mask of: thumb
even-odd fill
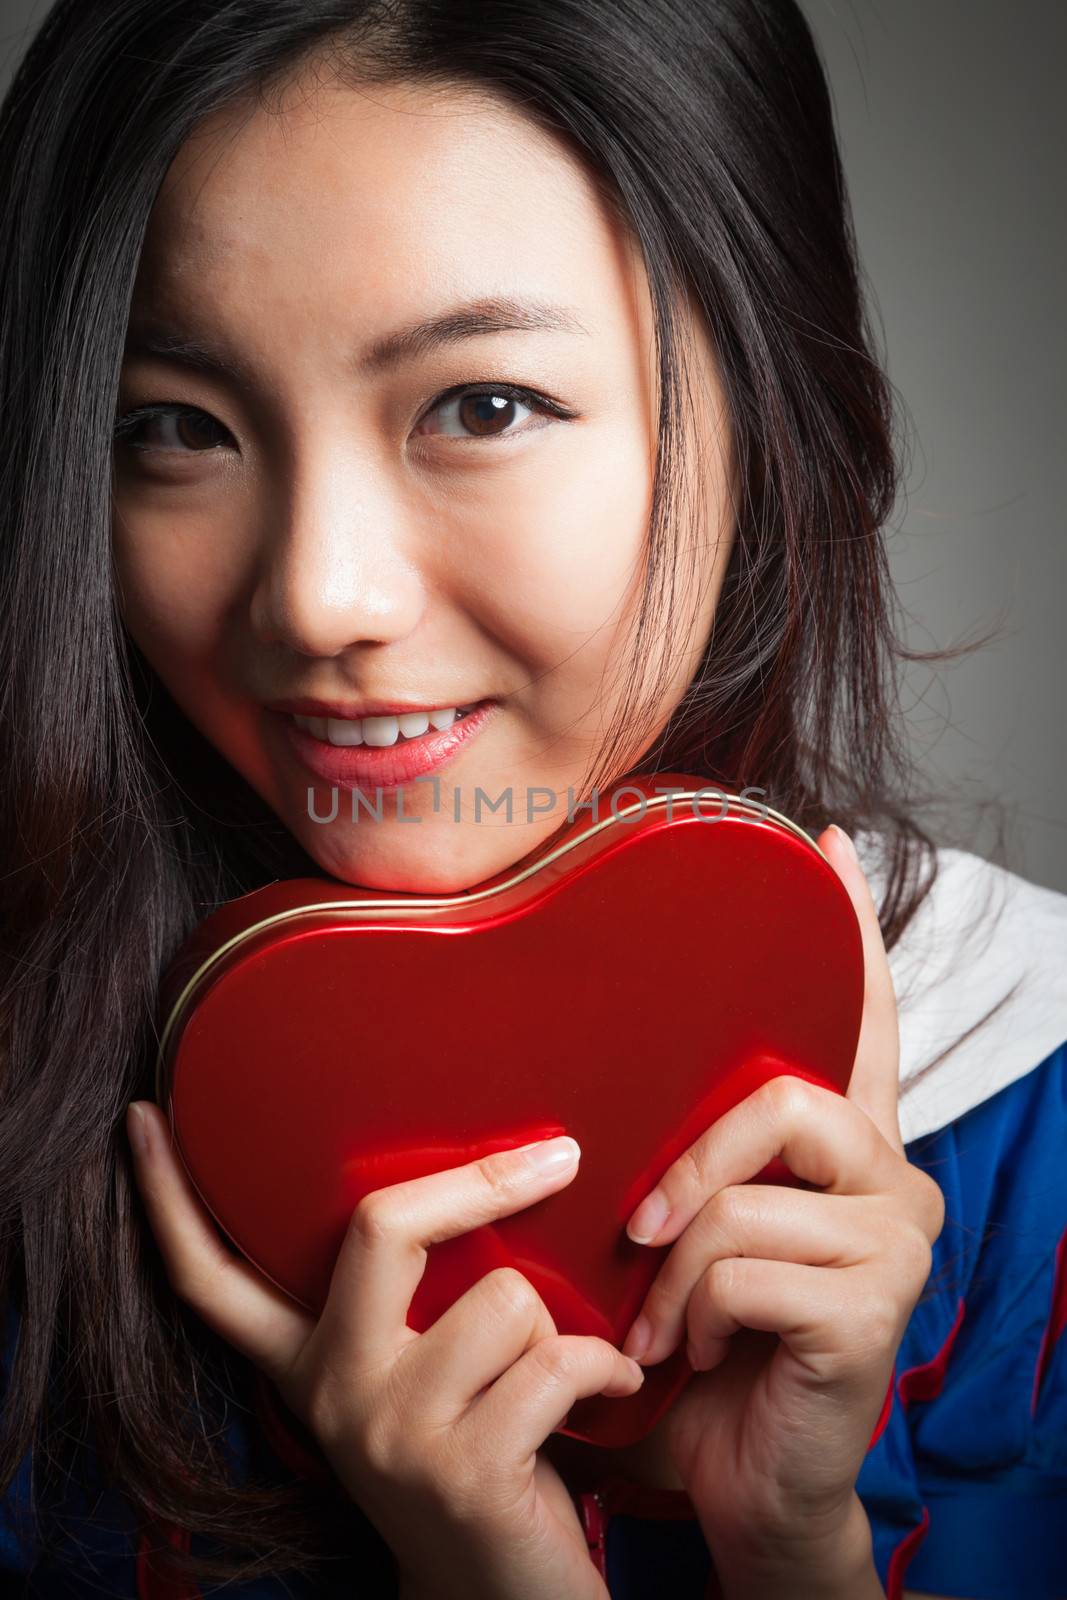
[[[860,926],[864,963],[864,995],[861,1024],[854,1067],[847,1094],[869,1116],[896,1151],[903,1152],[898,1115],[899,1075],[899,1029],[895,991],[874,900],[851,838],[834,823],[815,840],[848,892]]]

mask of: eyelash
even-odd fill
[[[568,420],[578,415],[536,391],[525,387],[501,382],[486,381],[455,386],[436,398],[418,420],[422,421],[448,402],[473,395],[488,397],[502,397],[520,402],[559,420]],[[141,423],[158,416],[211,416],[203,408],[160,402],[134,408],[117,419],[113,431],[114,443],[150,453],[155,447],[138,444],[131,438]],[[482,442],[511,437],[525,430],[519,428],[500,435],[471,436],[464,442]],[[170,454],[207,455],[219,445],[204,450],[163,451]]]

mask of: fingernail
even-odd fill
[[[539,1175],[557,1174],[576,1164],[580,1155],[580,1148],[575,1140],[568,1135],[550,1140],[538,1142],[518,1148],[526,1154],[529,1162]]]
[[[139,1102],[131,1102],[128,1108],[126,1122],[127,1134],[131,1145],[138,1156],[146,1158],[149,1153],[149,1141],[147,1119]]]
[[[627,1227],[627,1234],[633,1242],[642,1243],[648,1242],[662,1229],[668,1217],[670,1208],[667,1199],[660,1190],[654,1190],[644,1201],[632,1217]]]
[[[622,1354],[638,1362],[649,1347],[651,1340],[651,1326],[648,1319],[642,1315],[636,1319],[629,1332],[622,1348]]]
[[[858,854],[854,843],[850,835],[838,825],[835,823],[830,825],[843,843],[844,847],[852,860],[858,862]]]

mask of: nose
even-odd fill
[[[400,535],[406,517],[395,496],[368,472],[339,469],[336,458],[304,473],[279,500],[277,514],[269,520],[262,540],[251,607],[252,628],[263,643],[281,645],[305,656],[332,657],[357,644],[395,642],[415,629],[425,609],[426,589],[419,567]]]

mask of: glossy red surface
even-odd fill
[[[586,812],[530,856],[472,891],[433,899],[370,891],[327,878],[279,882],[225,905],[199,927],[173,965],[160,992],[165,1033],[158,1089],[189,1177],[235,1246],[274,1282],[313,1311],[321,1309],[353,1208],[367,1192],[559,1132],[573,1134],[583,1151],[578,1175],[562,1190],[497,1223],[433,1246],[407,1321],[421,1332],[486,1272],[506,1263],[521,1269],[542,1296],[560,1332],[597,1334],[620,1345],[668,1249],[634,1245],[624,1234],[628,1217],[673,1161],[721,1114],[772,1076],[790,1071],[843,1093],[848,1084],[858,1036],[864,980],[859,929],[847,893],[820,851],[785,823],[706,802],[700,817],[689,802],[642,802],[659,785],[702,781],[664,774],[628,783],[613,821],[609,794],[601,796],[599,829]],[[653,1427],[691,1375],[684,1348],[653,1368],[634,1397],[585,1399],[571,1410],[564,1433],[602,1445],[630,1444]],[[760,1180],[790,1178],[778,1162]]]

